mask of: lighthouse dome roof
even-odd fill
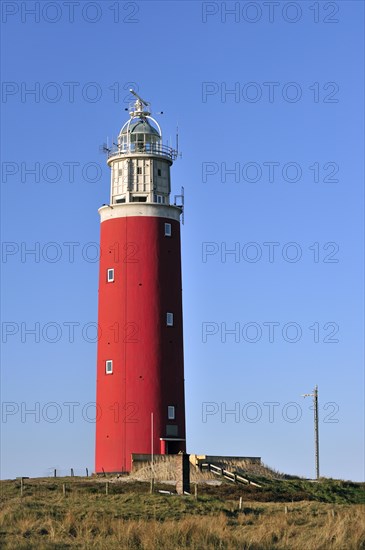
[[[140,120],[133,121],[122,130],[121,134],[126,134],[128,130],[130,134],[150,134],[160,137],[159,132],[150,124],[148,120],[144,119],[138,119]]]

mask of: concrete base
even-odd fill
[[[190,493],[190,455],[183,453],[179,453],[174,455],[154,455],[153,458],[154,464],[168,463],[175,473],[175,478],[177,481],[176,486],[176,490],[178,494]],[[133,473],[146,466],[151,464],[151,455],[139,454],[132,454],[132,471]]]

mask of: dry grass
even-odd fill
[[[226,469],[243,475],[264,477],[268,479],[284,479],[288,476],[277,471],[262,463],[258,464],[243,460],[223,460],[217,464]]]
[[[178,480],[175,465],[167,461],[160,461],[162,462],[155,463],[152,470],[150,465],[146,465],[130,475],[130,478],[138,481],[150,481],[152,474],[156,481],[167,482],[175,482]],[[216,478],[216,476],[209,472],[201,472],[193,466],[190,467],[190,478],[192,482],[205,482]]]
[[[256,464],[243,460],[222,460],[215,464],[223,468],[243,475],[264,477],[268,479],[282,479],[286,476],[262,464]],[[165,482],[173,481],[177,481],[175,464],[169,461],[169,457],[167,454],[166,459],[155,463],[153,467],[153,477],[157,480]],[[207,471],[201,471],[197,468],[191,465],[190,472],[190,478],[192,482],[203,483],[212,480],[219,480],[215,474]],[[146,465],[130,475],[128,479],[132,479],[140,481],[146,481],[150,480],[152,474],[150,465]]]
[[[171,550],[184,549],[207,550],[214,549],[271,550],[354,550],[365,549],[365,518],[363,505],[355,504],[332,504],[306,501],[285,503],[244,501],[240,512],[236,493],[222,493],[222,487],[208,489],[215,494],[205,493],[202,485],[198,501],[191,497],[168,496],[148,493],[148,483],[114,483],[109,494],[105,494],[103,483],[90,479],[67,478],[67,496],[62,495],[62,484],[66,479],[25,480],[24,497],[19,496],[19,481],[1,482],[0,545],[2,549],[36,550],[51,549],[74,549]]]
[[[1,514],[1,531],[4,536],[2,545],[3,549],[61,548],[140,549],[151,550],[156,548],[169,550],[189,548],[198,549],[234,548],[251,549],[325,550],[336,549],[357,550],[365,547],[364,522],[364,515],[358,504],[351,508],[339,507],[332,516],[332,508],[328,505],[321,504],[314,507],[305,502],[284,513],[283,506],[267,504],[258,508],[250,506],[240,513],[220,512],[213,516],[187,516],[177,520],[125,520],[106,510],[102,516],[93,512],[81,515],[75,510],[65,510],[57,517],[53,517],[52,509],[42,517],[37,517],[37,513],[26,510],[15,519],[6,513]],[[114,500],[115,510],[119,503]]]

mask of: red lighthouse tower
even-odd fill
[[[98,315],[99,333],[97,365],[96,472],[130,472],[132,454],[175,454],[185,450],[185,424],[180,226],[182,207],[170,204],[170,168],[177,155],[176,150],[162,144],[161,128],[151,116],[149,105],[133,91],[137,101],[129,109],[130,118],[121,129],[117,144],[108,151],[108,164],[111,169],[111,191],[110,204],[99,208],[101,220],[101,244]]]

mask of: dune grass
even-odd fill
[[[25,479],[23,496],[20,496],[20,480],[0,481],[0,547],[6,549],[112,549],[172,550],[177,549],[237,549],[320,550],[365,549],[365,517],[363,505],[357,504],[287,499],[286,502],[261,502],[253,500],[251,489],[223,483],[220,487],[199,486],[198,500],[191,496],[164,495],[157,492],[161,488],[171,490],[171,486],[156,485],[156,493],[150,495],[148,482],[125,481],[119,480],[109,483],[106,495],[106,479],[85,478]],[[327,487],[322,488],[326,500],[331,487],[337,484],[328,480]],[[362,484],[354,484],[359,493],[363,492]],[[242,508],[238,509],[239,495],[243,497]],[[66,495],[62,494],[65,483]],[[340,488],[342,482],[336,482]],[[318,488],[321,484],[313,484]]]

